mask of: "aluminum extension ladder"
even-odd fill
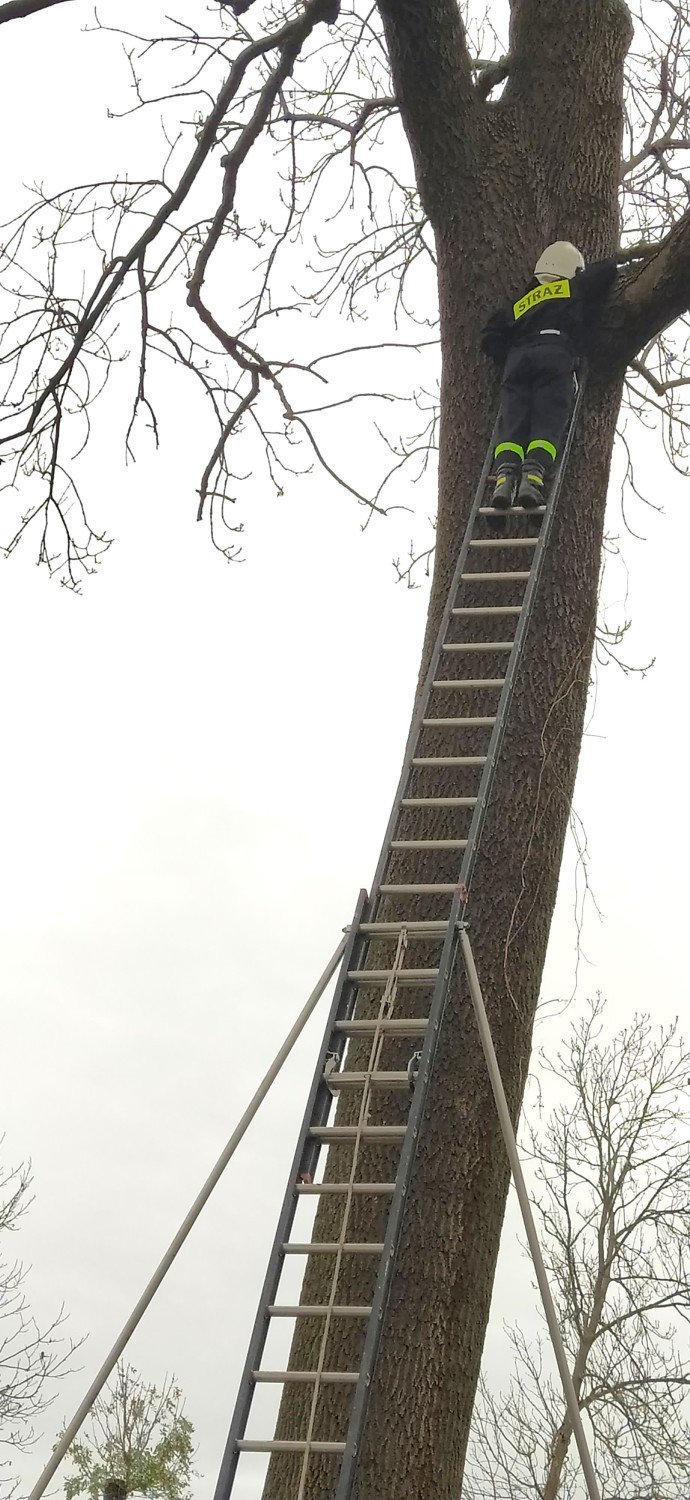
[[[340,1461],[334,1500],[350,1500],[384,1314],[394,1273],[397,1247],[449,984],[460,944],[469,977],[476,979],[463,916],[519,664],[583,394],[582,378],[577,386],[570,423],[538,536],[488,534],[484,518],[498,513],[484,503],[493,450],[493,439],[485,460],[427,674],[411,726],[401,776],[370,895],[361,891],[352,921],[279,1220],[213,1500],[230,1500],[241,1453],[290,1453],[298,1456],[299,1479],[294,1492],[280,1500],[303,1500],[311,1455],[331,1454]],[[268,1382],[284,1386],[292,1380],[312,1387],[308,1430],[295,1440],[244,1437],[256,1388]],[[322,1320],[318,1357],[312,1370],[262,1370],[262,1356],[273,1319],[306,1317]],[[328,1254],[336,1261],[329,1300],[319,1307],[282,1305],[276,1300],[287,1257]],[[338,1242],[302,1244],[291,1240],[293,1222],[302,1196],[328,1194],[343,1197],[343,1214]],[[388,869],[397,854],[420,850],[463,853],[457,877],[450,883],[394,882]],[[344,1254],[375,1256],[379,1267],[371,1306],[339,1306],[336,1283]],[[318,1441],[313,1436],[319,1393],[329,1382],[352,1387],[348,1427],[342,1442]],[[365,1330],[358,1367],[346,1372],[324,1368],[327,1339],[333,1318],[357,1318]],[[351,1206],[360,1194],[390,1199],[384,1241],[364,1244],[346,1240]],[[410,821],[438,807],[471,811],[470,825],[465,838],[437,840],[410,836]],[[457,767],[464,778],[471,774],[477,783],[470,797],[419,795],[419,777],[438,768]],[[394,1182],[360,1180],[357,1169],[361,1148],[375,1143],[400,1149]],[[434,706],[455,691],[497,694],[496,712],[472,718],[442,716]],[[372,1092],[386,1087],[409,1098],[406,1124],[367,1124]],[[411,1018],[395,1016],[396,993],[400,986],[428,987],[431,997],[426,1014]],[[505,671],[483,678],[451,675],[452,664],[477,653],[491,660],[505,658]],[[323,1169],[329,1146],[352,1147],[351,1169],[345,1181],[325,1180]],[[437,967],[420,969],[404,966],[406,948],[417,940],[439,945]],[[407,1070],[382,1070],[382,1048],[393,1038],[407,1038],[411,1050]],[[518,570],[482,572],[482,559],[502,550],[517,549],[528,565]],[[343,1091],[361,1094],[355,1125],[328,1123]],[[425,756],[423,737],[430,729],[453,734],[452,754]],[[395,946],[395,955],[388,969],[367,968],[368,947],[385,939]],[[417,913],[420,897],[449,907],[443,917],[405,920],[405,905]],[[490,639],[464,643],[454,637],[463,622],[482,618]],[[348,1070],[348,1050],[365,1037],[369,1044],[366,1066]],[[493,601],[497,590],[509,590],[510,604],[462,602],[482,591]],[[480,730],[491,733],[483,754],[462,754]],[[360,998],[381,995],[374,1014],[359,1019]],[[378,915],[395,901],[396,921]],[[516,507],[508,515],[512,526],[525,513]],[[502,639],[490,638],[497,627]]]

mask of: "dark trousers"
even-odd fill
[[[572,348],[545,337],[541,343],[533,342],[514,348],[507,357],[502,379],[496,456],[501,461],[520,460],[532,445],[535,459],[548,463],[556,457],[566,431],[574,399],[574,385],[573,376],[577,361]],[[500,451],[505,443],[508,447]]]

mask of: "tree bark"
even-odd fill
[[[438,257],[442,374],[437,549],[421,675],[435,638],[490,433],[497,400],[497,379],[477,350],[481,325],[491,309],[527,282],[540,249],[553,238],[572,238],[591,260],[617,251],[619,239],[618,191],[623,120],[623,68],[632,30],[627,7],[614,0],[513,0],[509,81],[496,106],[473,93],[455,0],[380,0],[394,79],[424,204],[434,226]],[[580,746],[593,646],[607,481],[625,364],[643,323],[658,321],[676,296],[679,251],[671,252],[661,288],[652,266],[619,289],[591,354],[592,372],[525,651],[475,872],[469,909],[472,941],[512,1117],[517,1122],[529,1063],[533,1026]],[[463,977],[454,976],[411,1190],[357,1475],[356,1500],[458,1500],[468,1435],[489,1310],[510,1174]],[[396,855],[393,880],[452,881],[458,876],[453,854]],[[326,1369],[357,1369],[362,1333],[342,1319],[329,1340]],[[349,1397],[334,1385],[320,1399],[314,1438],[343,1437]],[[285,1391],[277,1435],[296,1438],[306,1433],[311,1390],[299,1385]],[[374,1273],[362,1256],[350,1256],[339,1282],[338,1301],[368,1302]],[[264,1500],[290,1500],[297,1492],[298,1459],[272,1459]],[[465,772],[421,772],[420,792],[462,797],[473,790]],[[360,1199],[349,1237],[383,1239],[386,1206]],[[310,1463],[306,1500],[331,1500],[338,1466],[326,1456]],[[308,1263],[302,1296],[309,1304],[328,1300],[330,1261],[316,1256]],[[321,1330],[301,1319],[291,1354],[292,1368],[309,1369]],[[318,1209],[314,1238],[338,1239],[339,1207],[325,1198]],[[424,837],[458,836],[457,814],[428,813]],[[401,1104],[393,1096],[377,1101],[371,1119],[395,1120]],[[468,714],[491,712],[488,694],[462,697]],[[404,1067],[405,1050],[390,1044],[382,1067]],[[347,1158],[331,1150],[327,1176],[347,1171]],[[491,604],[519,602],[506,585],[496,584]],[[447,749],[437,731],[426,731],[425,754]],[[385,1176],[386,1154],[367,1153],[373,1174]],[[423,996],[403,991],[407,1013],[419,1015]],[[381,945],[369,957],[376,967],[388,966],[392,952]],[[474,639],[501,639],[501,628],[482,624]],[[490,676],[492,658],[477,658],[476,676]],[[425,898],[416,915],[443,915]],[[361,1066],[352,1048],[347,1066]],[[402,915],[390,901],[385,916]],[[350,1118],[345,1100],[337,1119]]]

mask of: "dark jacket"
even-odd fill
[[[613,259],[594,263],[572,278],[541,284],[535,279],[516,301],[497,310],[488,320],[482,332],[481,350],[501,366],[511,348],[534,342],[545,343],[549,336],[544,330],[558,330],[558,342],[567,346],[578,357],[584,352],[587,332],[598,320],[602,302],[614,282],[618,268],[617,262]]]

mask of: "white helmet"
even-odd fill
[[[585,263],[583,255],[572,243],[563,241],[558,241],[548,245],[537,262],[535,269],[535,277],[539,282],[544,283],[554,280],[571,279],[580,271],[584,269]]]

